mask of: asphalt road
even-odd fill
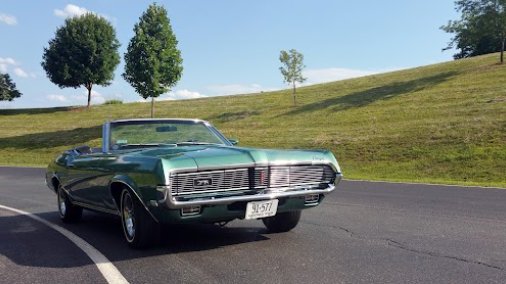
[[[506,190],[344,181],[336,191],[327,197],[321,206],[304,211],[299,227],[288,233],[267,234],[260,221],[233,221],[223,228],[212,225],[202,225],[164,228],[162,245],[143,251],[128,249],[122,238],[119,219],[86,211],[82,222],[70,225],[61,223],[56,210],[56,196],[44,186],[42,169],[12,168],[0,168],[0,204],[33,213],[76,234],[104,254],[130,283],[351,283],[506,283]],[[0,283],[104,283],[105,279],[90,258],[67,238],[42,223],[0,208]]]

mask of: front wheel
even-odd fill
[[[57,192],[57,199],[59,215],[63,222],[68,223],[76,222],[80,220],[82,216],[82,211],[83,211],[82,207],[76,206],[71,203],[68,196],[61,186],[59,186]]]
[[[277,233],[280,232],[287,232],[291,230],[296,227],[300,219],[301,215],[301,211],[299,210],[297,211],[283,212],[271,217],[263,218],[262,220],[269,232]]]
[[[145,209],[136,198],[132,195],[128,189],[123,189],[121,196],[121,217],[123,232],[125,238],[130,247],[135,248],[144,248],[152,245],[155,240],[158,233],[158,226],[148,214]]]

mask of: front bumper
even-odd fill
[[[318,194],[327,194],[335,190],[336,187],[342,178],[342,174],[338,173],[336,176],[334,184],[329,184],[328,188],[320,189],[299,187],[283,189],[268,189],[260,191],[255,194],[235,196],[222,196],[200,197],[189,200],[179,200],[170,194],[170,186],[161,186],[157,187],[158,191],[163,192],[164,198],[157,203],[163,204],[170,209],[178,209],[190,206],[205,205],[226,205],[238,202],[243,202],[267,200],[283,198],[299,197],[307,195]]]

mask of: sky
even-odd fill
[[[211,0],[187,0],[183,1],[156,1],[166,8],[182,54],[184,68],[182,78],[170,92],[161,96],[160,100],[185,99],[276,90],[287,88],[279,71],[280,63],[278,58],[281,50],[296,49],[304,55],[306,85],[368,75],[452,60],[454,50],[442,51],[452,37],[438,28],[458,16],[452,0],[364,0],[360,1],[328,0]],[[0,102],[0,108],[31,108],[76,105],[86,105],[87,92],[85,88],[60,88],[50,82],[41,66],[43,50],[67,17],[79,16],[87,12],[93,12],[107,19],[114,26],[120,45],[119,52],[122,59],[116,70],[112,84],[106,87],[95,86],[91,104],[100,104],[107,100],[118,99],[124,102],[133,102],[143,100],[121,76],[124,70],[124,56],[128,43],[133,36],[133,26],[152,1],[139,0],[123,1],[116,0],[56,1],[0,0],[0,72],[9,74],[23,95],[11,102]]]

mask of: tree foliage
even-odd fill
[[[292,90],[293,102],[296,106],[296,83],[302,83],[307,79],[302,76],[302,71],[305,66],[303,63],[304,55],[291,48],[288,52],[283,50],[280,53],[279,59],[282,64],[283,65],[279,68],[283,76],[285,84],[286,83],[292,84],[293,88]]]
[[[455,47],[460,51],[453,56],[456,59],[501,51],[500,60],[503,63],[506,35],[506,0],[459,0],[455,2],[457,12],[461,12],[461,17],[459,20],[449,21],[447,25],[441,27],[441,29],[454,35],[448,46],[444,49],[449,49]]]
[[[15,84],[7,73],[5,74],[0,73],[0,101],[11,101],[16,98],[20,97],[22,94],[16,89],[16,85]]]
[[[148,7],[134,27],[135,36],[130,40],[125,57],[125,71],[123,74],[124,79],[131,84],[134,88],[144,99],[151,98],[151,115],[153,118],[154,112],[154,98],[162,94],[167,92],[180,80],[183,70],[181,53],[177,46],[178,42],[172,30],[166,9],[164,7],[153,4]]]
[[[50,81],[62,88],[67,87],[77,88],[83,85],[88,91],[88,107],[90,106],[91,94],[92,88],[94,84],[105,86],[109,85],[114,77],[114,71],[120,61],[120,57],[117,50],[120,45],[116,37],[116,32],[110,23],[104,18],[92,13],[88,13],[84,15],[67,19],[62,27],[58,28],[53,39],[49,40],[49,47],[44,49],[42,65]]]

